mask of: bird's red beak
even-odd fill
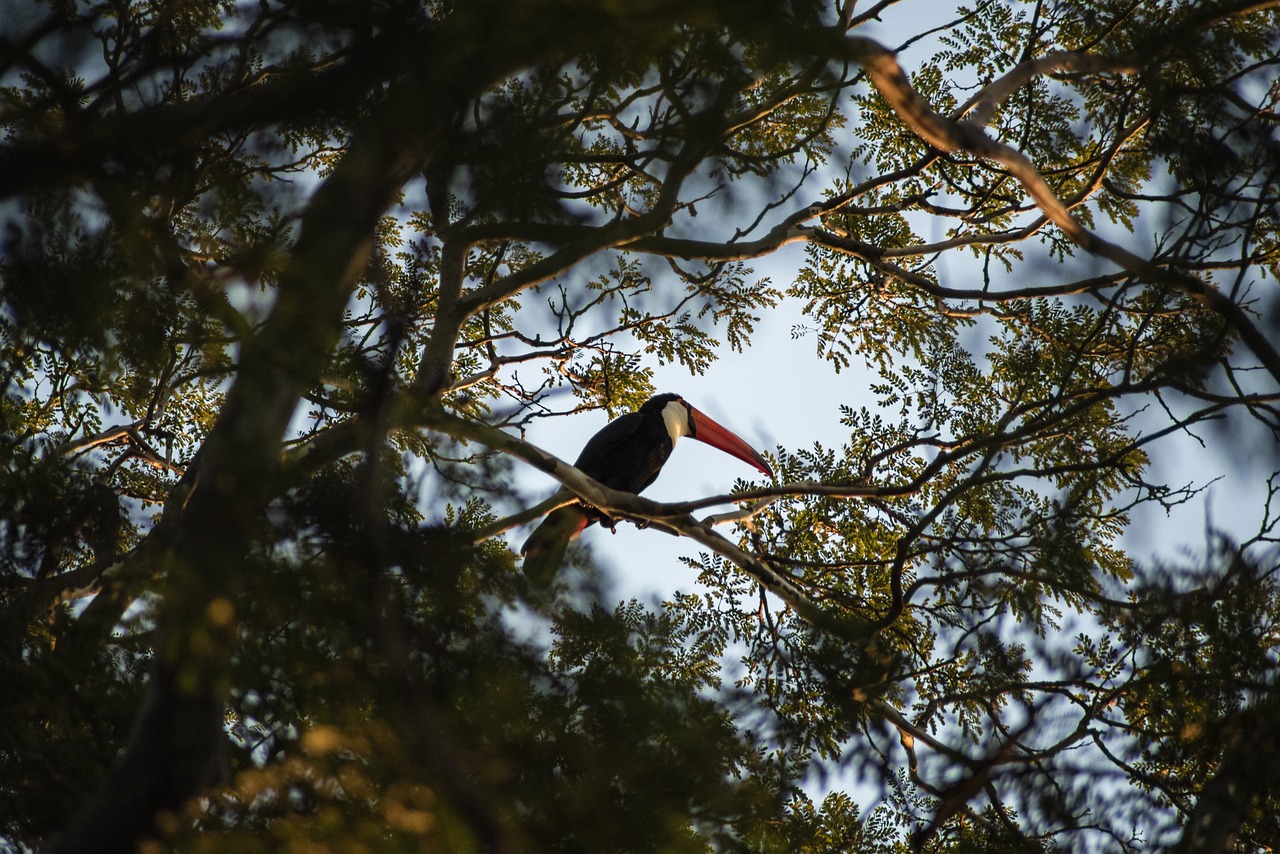
[[[693,438],[708,444],[751,465],[772,478],[773,472],[764,458],[742,439],[695,408],[687,404],[694,428]]]

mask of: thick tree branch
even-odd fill
[[[259,335],[245,344],[240,370],[220,416],[201,451],[201,465],[190,495],[185,498],[168,557],[168,589],[160,619],[163,655],[158,658],[146,700],[123,755],[101,790],[46,848],[50,851],[131,851],[161,810],[174,810],[207,780],[208,771],[222,737],[220,726],[230,652],[235,642],[235,601],[248,548],[262,511],[276,488],[280,443],[300,396],[314,381],[339,335],[344,307],[370,253],[376,222],[421,162],[419,144],[376,124],[359,137],[311,202],[272,312]]]
[[[1226,854],[1238,850],[1238,835],[1250,812],[1257,808],[1258,800],[1276,791],[1280,784],[1280,729],[1276,727],[1277,714],[1280,710],[1280,691],[1271,685],[1253,706],[1218,724],[1230,733],[1222,756],[1214,773],[1210,776],[1187,817],[1182,837],[1171,850],[1176,854]]]

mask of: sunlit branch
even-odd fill
[[[1031,160],[1014,148],[990,138],[979,127],[962,122],[955,122],[934,112],[913,88],[893,53],[872,40],[857,37],[848,39],[848,54],[863,65],[876,88],[900,117],[922,140],[943,151],[961,150],[1004,166],[1021,184],[1037,205],[1069,239],[1090,253],[1107,259],[1128,271],[1154,282],[1171,286],[1186,293],[1223,317],[1275,379],[1280,382],[1280,354],[1257,328],[1242,308],[1212,285],[1186,274],[1155,263],[1100,237],[1083,226],[1045,181]]]
[[[500,519],[472,534],[474,542],[481,542],[511,529],[531,522],[560,507],[573,503],[579,499],[571,491],[562,489],[548,498],[520,512]]]
[[[985,127],[1001,104],[1034,78],[1059,72],[1134,74],[1142,70],[1140,65],[1131,58],[1098,56],[1072,51],[1060,51],[1023,62],[982,88],[952,114],[952,119],[963,119],[974,127]]]
[[[141,419],[128,424],[118,425],[80,439],[68,442],[59,449],[60,453],[72,456],[102,445],[111,443],[131,436],[146,423]]]
[[[882,700],[877,700],[875,704],[876,709],[902,733],[912,739],[922,742],[938,753],[958,762],[968,765],[971,760],[966,755],[936,738],[927,730],[912,723],[900,712],[890,704]]]
[[[704,518],[699,523],[705,527],[713,527],[720,524],[747,522],[766,509],[778,498],[768,498],[753,502],[738,510],[715,514]]]

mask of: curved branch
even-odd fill
[[[1021,183],[1036,204],[1069,239],[1088,252],[1107,259],[1129,272],[1151,281],[1181,290],[1224,318],[1272,376],[1280,382],[1280,354],[1254,324],[1242,308],[1212,285],[1194,277],[1155,263],[1100,237],[1083,226],[1047,183],[1029,158],[1010,146],[989,138],[977,124],[952,120],[933,111],[911,85],[893,53],[871,39],[850,37],[846,52],[862,64],[873,84],[906,125],[925,142],[941,151],[962,151],[1000,164]]]
[[[1041,57],[1024,61],[981,89],[952,114],[953,119],[965,119],[967,124],[980,128],[987,125],[1000,104],[1033,79],[1061,71],[1098,74],[1103,73],[1132,74],[1141,71],[1141,66],[1134,59],[1127,57],[1103,57],[1072,51],[1060,51]]]

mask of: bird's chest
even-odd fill
[[[672,453],[673,443],[664,430],[646,431],[646,435],[636,437],[622,453],[611,455],[596,478],[609,487],[623,491],[638,493],[652,483]]]

